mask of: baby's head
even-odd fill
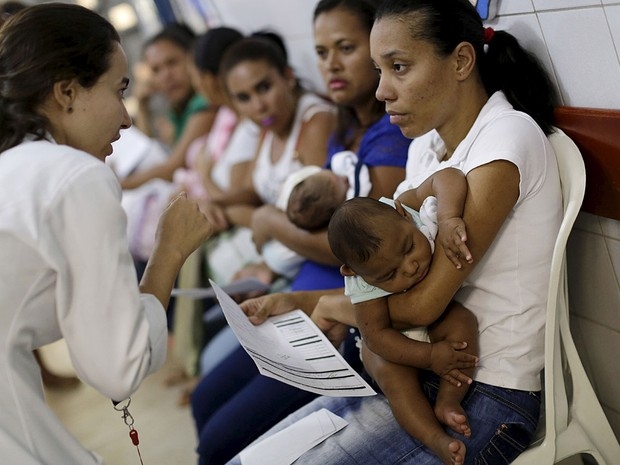
[[[409,289],[425,277],[429,269],[432,257],[431,247],[427,238],[415,225],[409,213],[397,201],[395,208],[377,200],[366,197],[358,197],[347,201],[337,208],[329,222],[328,233],[328,240],[333,253],[343,264],[341,271],[343,275],[359,275],[368,283],[389,292],[399,292]]]
[[[327,226],[332,215],[337,207],[345,201],[348,187],[347,177],[340,176],[327,169],[322,169],[300,181],[291,191],[286,210],[287,216],[292,223],[301,228],[312,231],[321,229]]]

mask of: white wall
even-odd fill
[[[500,0],[497,17],[487,24],[497,29],[505,29],[517,36],[523,44],[541,58],[558,86],[563,104],[569,106],[620,109],[620,0]],[[617,436],[620,437],[620,384],[616,375],[620,374],[620,368],[616,358],[620,351],[620,222],[582,213],[572,234],[569,245],[569,282],[571,297],[571,324],[583,361]],[[225,23],[247,32],[264,27],[270,27],[285,35],[295,70],[318,88],[323,88],[314,65],[311,24],[312,11],[316,2],[312,0],[203,0],[215,24]]]

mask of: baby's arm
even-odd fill
[[[467,375],[463,374],[454,378],[448,373],[475,366],[477,361],[476,357],[462,351],[468,345],[462,342],[443,341],[433,344],[410,339],[397,330],[391,327],[391,322],[389,318],[386,298],[381,298],[355,304],[355,313],[357,325],[368,348],[373,352],[389,362],[425,369],[430,369],[450,382],[458,386],[462,382],[469,383],[470,379]]]
[[[457,268],[461,268],[460,258],[464,259],[468,262],[472,263],[472,256],[466,244],[467,239],[466,228],[462,219],[464,206],[467,193],[467,181],[463,172],[455,168],[446,168],[433,174],[418,187],[404,192],[396,200],[412,208],[419,210],[427,197],[433,196],[437,198],[437,208],[438,238],[442,245],[447,256]]]

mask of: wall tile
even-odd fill
[[[606,242],[614,271],[615,278],[617,283],[620,283],[620,240],[609,238],[605,238],[605,242]],[[616,329],[620,331],[620,308],[617,308],[615,312],[608,316],[612,319],[611,326]]]
[[[532,0],[510,0],[508,1],[504,0],[502,1],[500,0],[498,7],[498,16],[514,14],[526,13],[530,13],[534,11]]]
[[[620,4],[618,5],[610,6],[606,6],[604,9],[609,27],[615,46],[616,51],[618,56],[620,56]]]
[[[620,353],[620,333],[600,325],[584,320],[581,321],[584,338],[588,343],[586,352],[591,370],[589,375],[600,402],[613,410],[620,412],[620,384],[614,382],[610,382],[610,376],[615,373],[618,374],[618,367],[617,358],[609,355]]]
[[[604,236],[608,237],[613,239],[620,240],[620,221],[608,218],[603,217],[599,217],[599,222]]]
[[[566,105],[603,108],[620,108],[620,66],[603,8],[584,8],[568,10],[538,13],[538,16],[544,36]]]
[[[575,229],[570,237],[567,250],[568,272],[568,278],[571,312],[587,319],[620,331],[620,291],[606,242],[604,237],[581,231]]]
[[[210,0],[224,23],[240,28],[244,31],[248,32],[263,28],[273,28],[277,32],[285,36],[289,40],[293,37],[304,37],[310,39],[312,30],[312,12],[316,3],[303,0],[288,0],[284,2],[280,0],[263,0],[252,2],[245,0]]]
[[[600,217],[595,215],[584,212],[580,212],[578,216],[574,225],[574,229],[579,229],[585,231],[591,232],[597,234],[602,235],[603,233],[600,222]]]
[[[560,0],[562,1],[554,0],[532,0],[534,7],[536,11],[551,10],[574,8],[590,6],[601,6],[600,0]]]
[[[618,0],[601,0],[601,3],[604,5],[620,5],[620,1]]]

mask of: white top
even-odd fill
[[[350,151],[341,151],[333,155],[330,161],[332,171],[337,175],[346,176],[349,184],[346,194],[346,201],[355,197],[356,180],[359,180],[359,191],[358,196],[363,197],[368,196],[372,188],[369,169],[367,165],[363,164],[359,167],[359,172],[356,177],[357,164],[359,159],[357,153]]]
[[[416,226],[424,235],[428,240],[431,247],[431,253],[434,252],[436,236],[438,231],[437,212],[437,199],[433,196],[429,196],[423,202],[418,212],[403,204],[402,206],[411,214],[412,220]],[[355,304],[364,302],[388,296],[393,293],[367,283],[364,278],[358,275],[344,276],[345,291],[345,295],[349,296],[352,303]],[[388,204],[394,208],[395,205],[393,200],[382,197],[379,200],[384,203]]]
[[[222,154],[214,165],[211,174],[211,178],[218,187],[224,191],[229,191],[231,188],[231,170],[237,164],[251,161],[254,158],[260,132],[260,128],[250,120],[244,118],[236,126]]]
[[[312,93],[304,93],[298,102],[292,128],[284,149],[278,161],[274,163],[271,157],[273,134],[270,130],[266,132],[257,155],[253,176],[253,184],[256,192],[265,204],[275,205],[283,183],[290,174],[304,166],[298,159],[297,148],[299,137],[304,123],[308,121],[318,112],[333,112],[334,108],[320,97]]]
[[[165,359],[167,335],[165,311],[155,296],[139,294],[135,269],[127,245],[125,215],[120,205],[121,189],[115,176],[104,163],[80,151],[46,141],[24,142],[0,155],[0,319],[0,448],[3,463],[14,465],[46,464],[81,465],[101,463],[100,459],[82,447],[70,434],[45,403],[39,367],[33,355],[34,349],[64,337],[75,369],[80,379],[111,399],[122,400],[135,391],[143,379],[162,365]]]
[[[479,325],[480,364],[474,377],[478,381],[502,387],[526,390],[537,390],[541,389],[540,374],[544,364],[544,334],[545,312],[552,252],[562,218],[562,202],[557,163],[552,147],[542,131],[530,117],[513,109],[502,92],[497,92],[488,100],[465,139],[458,146],[449,161],[440,162],[445,153],[445,147],[437,132],[432,131],[418,138],[411,144],[406,171],[407,177],[395,192],[395,197],[411,186],[416,187],[435,171],[450,166],[459,168],[466,174],[478,167],[495,160],[507,160],[517,166],[520,176],[520,189],[518,201],[483,258],[474,258],[477,262],[475,268],[454,298],[475,314]]]

